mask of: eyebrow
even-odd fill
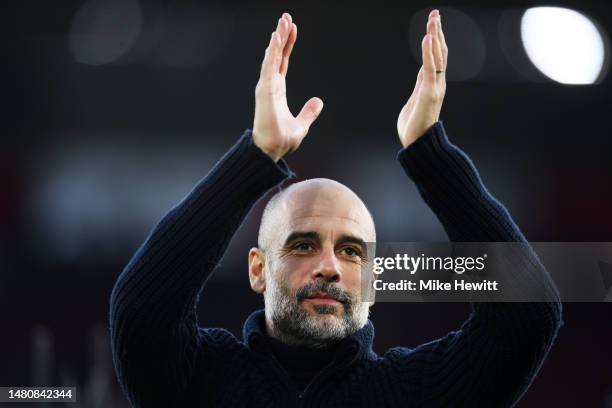
[[[320,241],[320,234],[316,232],[312,231],[295,231],[290,234],[285,241],[284,245],[287,246],[296,241],[300,239],[309,239],[315,241]],[[366,242],[361,238],[346,234],[343,234],[336,240],[335,245],[347,243],[352,243],[360,246],[361,250],[365,251],[367,247]]]
[[[291,243],[300,239],[308,239],[316,241],[320,241],[320,235],[316,232],[312,232],[294,231],[287,237],[284,243],[285,246],[287,246],[291,244]]]
[[[337,245],[347,243],[352,243],[358,245],[361,249],[361,250],[365,252],[367,248],[366,242],[362,239],[354,236],[348,235],[341,235],[335,244]]]

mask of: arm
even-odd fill
[[[561,323],[561,306],[554,284],[535,254],[526,245],[516,252],[512,262],[516,265],[511,278],[517,291],[522,286],[528,289],[540,284],[546,302],[532,303],[473,303],[471,314],[458,331],[452,332],[442,339],[423,345],[412,352],[408,363],[415,367],[420,367],[421,389],[424,405],[444,406],[453,403],[457,406],[508,406],[519,399],[535,377],[554,340]],[[451,242],[527,242],[505,208],[487,191],[471,161],[461,150],[449,142],[442,123],[438,121],[424,136],[407,149],[402,150],[398,157],[405,170],[416,184],[423,198],[443,225]]]
[[[286,13],[280,20],[267,48],[257,89],[254,132],[247,131],[242,137],[182,202],[175,207],[161,220],[118,278],[111,295],[110,316],[111,338],[114,362],[119,379],[131,402],[136,406],[175,406],[190,383],[196,359],[208,365],[203,370],[214,374],[217,351],[235,341],[226,331],[211,329],[198,329],[196,311],[199,292],[223,254],[234,233],[255,202],[268,190],[292,174],[281,157],[296,149],[322,108],[321,100],[309,101],[297,118],[293,117],[286,106],[284,86],[288,58],[296,38],[296,27]]]
[[[526,245],[527,250],[518,252],[512,281],[527,288],[537,282],[542,284],[543,297],[549,301],[537,303],[475,303],[471,314],[459,331],[452,332],[442,339],[423,345],[409,353],[394,351],[392,355],[406,357],[404,363],[417,368],[415,374],[419,379],[423,405],[446,406],[507,406],[517,401],[532,381],[550,348],[561,323],[561,305],[554,284],[532,250]],[[443,225],[451,241],[462,242],[527,242],[506,210],[485,188],[473,164],[464,152],[449,142],[443,125],[438,119],[445,90],[444,72],[435,73],[445,69],[447,53],[438,12],[434,11],[430,16],[423,45],[423,63],[414,92],[398,120],[398,128],[404,149],[397,156],[408,175],[416,184],[423,198]]]

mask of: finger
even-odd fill
[[[260,74],[261,78],[267,79],[271,78],[274,72],[274,55],[277,51],[276,48],[278,48],[278,38],[276,32],[273,32],[270,39],[268,46],[266,49],[262,65]]]
[[[288,13],[284,13],[278,21],[276,29],[272,34],[267,48],[265,54],[261,69],[260,76],[265,79],[271,79],[274,74],[279,72],[283,57],[282,56],[282,51],[284,47],[283,42],[283,35],[285,38],[285,42],[288,33],[291,17]]]
[[[292,16],[288,13],[284,12],[286,13],[283,13],[282,18],[288,19],[287,20],[290,25],[292,22]]]
[[[434,18],[430,16],[428,19],[426,26],[426,34],[434,35],[435,31]]]
[[[279,18],[276,29],[272,34],[272,38],[268,47],[262,68],[262,77],[269,79],[271,79],[273,75],[279,72],[280,66],[282,59],[282,36],[283,32],[286,28],[287,23],[284,18]]]
[[[432,35],[426,34],[422,42],[422,48],[423,70],[423,80],[425,83],[434,84],[435,82],[435,65],[433,53],[432,48]]]
[[[293,23],[291,23],[291,27],[288,40],[286,45],[283,51],[283,55],[282,60],[280,71],[282,75],[286,75],[288,70],[289,60],[293,47],[296,41],[297,35],[297,26]]]
[[[307,101],[298,115],[297,119],[304,128],[307,131],[311,125],[316,119],[320,114],[320,113],[323,108],[323,102],[320,98],[314,97]]]
[[[441,17],[439,17],[439,41],[441,45],[442,50],[443,64],[442,69],[446,70],[447,69],[448,61],[448,47],[446,43],[444,33],[442,27],[441,21]]]
[[[279,19],[276,31],[276,36],[278,37],[278,41],[276,45],[275,50],[273,57],[273,67],[274,73],[279,73],[282,62],[283,56],[283,50],[287,42],[289,31],[289,24],[286,18],[283,17]]]
[[[429,19],[427,25],[427,32],[432,38],[432,46],[435,64],[436,70],[440,70],[443,69],[442,53],[441,48],[439,44],[438,37],[438,25],[437,16],[434,16]]]
[[[277,31],[280,37],[281,41],[280,48],[282,51],[285,47],[289,38],[292,23],[290,23],[288,17],[285,17],[286,12],[279,20]],[[282,52],[280,56],[282,59]],[[280,67],[280,60],[279,62],[279,69]]]
[[[435,66],[437,71],[440,70],[444,70],[444,65],[443,60],[442,51],[437,33],[436,35],[432,36],[432,44]]]

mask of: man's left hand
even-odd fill
[[[400,113],[397,124],[398,134],[403,147],[406,148],[420,137],[439,120],[441,110],[446,88],[445,74],[447,63],[448,50],[442,29],[440,15],[438,10],[433,10],[429,15],[428,22],[426,28],[427,32],[422,41],[422,57],[423,63],[418,74],[416,83],[412,94]]]

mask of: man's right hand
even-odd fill
[[[288,108],[286,96],[286,77],[290,55],[297,37],[297,27],[288,13],[284,13],[279,20],[275,32],[273,32],[263,60],[259,81],[255,89],[256,103],[253,131],[253,140],[256,145],[276,162],[287,154],[296,150],[306,135],[311,125],[320,113],[323,107],[323,101],[316,97],[311,98],[304,106],[296,118]]]

